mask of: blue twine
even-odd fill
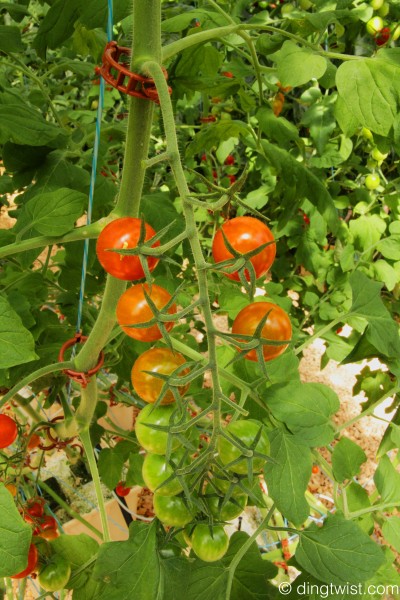
[[[93,150],[91,175],[89,193],[87,216],[87,224],[91,225],[95,183],[97,170],[98,156],[100,141],[101,125],[102,115],[104,104],[105,80],[100,76],[99,102],[97,111],[95,137]],[[86,279],[89,247],[90,240],[85,238],[84,245],[84,250],[82,266],[81,280],[76,328],[77,334],[81,331],[85,286]],[[109,43],[113,37],[113,0],[108,0],[107,38]],[[73,350],[72,358],[75,354]]]

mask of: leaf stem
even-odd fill
[[[372,414],[377,407],[385,400],[390,397],[400,392],[400,386],[395,386],[389,390],[384,394],[376,401],[359,414],[345,423],[337,427],[337,432],[340,432],[345,429],[351,426],[362,418]]]

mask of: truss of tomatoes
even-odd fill
[[[188,384],[179,385],[179,379],[190,372],[184,356],[167,348],[150,348],[138,357],[132,368],[131,379],[136,394],[147,403],[138,415],[135,425],[135,433],[140,444],[147,452],[143,464],[142,475],[146,485],[154,494],[154,513],[164,525],[184,529],[186,541],[201,560],[212,562],[218,560],[226,553],[230,541],[222,524],[239,516],[247,505],[248,473],[260,473],[269,454],[270,446],[266,429],[262,423],[251,419],[234,421],[225,426],[224,435],[219,437],[217,447],[219,464],[224,467],[224,471],[212,470],[206,485],[197,493],[204,503],[191,502],[185,497],[181,478],[175,472],[189,463],[189,451],[182,446],[178,436],[170,432],[172,426],[187,422],[190,414],[180,400],[188,390]],[[97,253],[100,263],[111,276],[134,283],[119,298],[116,313],[118,323],[127,335],[142,342],[156,342],[163,337],[163,326],[168,333],[175,322],[163,320],[162,328],[156,314],[173,315],[177,313],[177,307],[168,291],[156,284],[138,283],[145,275],[142,262],[137,254],[122,254],[118,250],[137,249],[138,245],[151,241],[157,233],[149,226],[138,219],[126,217],[110,222],[100,234],[97,244]],[[258,279],[266,275],[275,259],[276,245],[272,232],[263,222],[252,217],[243,216],[226,221],[214,236],[212,251],[215,264],[225,276],[235,281]],[[242,343],[251,340],[256,332],[260,340],[264,361],[269,361],[281,355],[290,343],[292,332],[289,316],[276,304],[264,301],[251,303],[241,310],[233,322],[232,331]],[[150,273],[157,267],[158,257],[142,256]],[[259,360],[255,349],[243,352],[245,359],[253,361]],[[122,497],[130,491],[120,481],[115,492]],[[242,266],[235,270],[236,262]],[[214,524],[209,526],[210,518]]]

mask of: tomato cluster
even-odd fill
[[[165,526],[184,529],[185,538],[195,554],[204,561],[218,561],[227,551],[229,539],[223,527],[224,523],[238,517],[247,506],[250,475],[260,473],[269,455],[270,447],[267,433],[263,423],[250,419],[241,419],[225,424],[224,431],[217,439],[215,461],[201,480],[194,483],[188,467],[210,440],[207,423],[188,428],[192,409],[185,397],[188,391],[191,368],[184,356],[166,347],[150,347],[136,359],[131,372],[132,386],[138,397],[147,403],[136,418],[135,431],[138,442],[146,452],[141,474],[146,485],[154,494],[154,512]],[[133,281],[133,285],[124,292],[118,302],[116,312],[118,324],[129,337],[142,342],[156,342],[172,329],[177,308],[169,292],[155,283],[137,281],[145,277],[138,255],[124,255],[111,251],[125,248],[134,249],[157,234],[150,227],[138,220],[125,218],[110,223],[100,235],[97,247],[98,259],[112,276]],[[215,235],[212,245],[214,268],[231,280],[243,283],[265,277],[272,265],[276,254],[275,238],[267,225],[254,217],[242,216],[225,221]],[[239,312],[232,325],[232,341],[249,361],[260,360],[260,354],[253,346],[247,351],[246,345],[257,336],[264,361],[272,360],[284,352],[291,339],[291,324],[288,316],[280,307],[270,302],[251,302]],[[123,498],[131,490],[121,481],[116,488],[116,493]],[[148,262],[149,272],[155,268],[158,261],[143,257]],[[235,158],[230,154],[224,163],[228,166],[234,165]],[[189,499],[184,492],[189,487],[193,492]]]
[[[60,535],[56,519],[52,516],[45,513],[45,500],[41,497],[35,497],[28,500],[22,508],[22,514],[25,521],[33,526],[33,535],[49,540],[55,539]]]

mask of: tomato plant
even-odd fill
[[[162,309],[168,304],[171,299],[170,295],[163,287],[153,284],[150,290],[148,284],[138,284],[131,287],[123,293],[118,302],[116,309],[117,320],[124,332],[129,336],[139,341],[150,342],[158,340],[162,337],[162,333],[158,325],[156,324],[145,327],[131,327],[134,325],[144,325],[153,319],[154,315],[147,301],[145,291],[158,310]],[[176,305],[172,304],[168,309],[168,314],[174,314],[176,311]],[[165,328],[169,331],[173,326],[173,322],[165,322]]]
[[[108,224],[101,232],[97,240],[96,250],[98,259],[103,268],[110,274],[118,279],[134,281],[141,279],[145,276],[139,257],[120,254],[111,250],[125,250],[136,248],[140,238],[142,223],[140,219],[128,217],[124,217],[115,220]],[[144,242],[152,238],[156,233],[153,228],[144,222]],[[154,257],[147,257],[148,268],[151,273],[157,265],[158,259]],[[151,247],[159,246],[161,242],[157,241]]]
[[[155,403],[159,397],[165,383],[163,379],[156,377],[156,375],[160,375],[169,376],[176,372],[176,377],[183,376],[189,372],[189,369],[178,370],[186,362],[183,356],[166,348],[153,348],[141,354],[135,362],[132,369],[131,378],[133,387],[137,394],[144,400],[149,403]],[[176,400],[171,390],[167,390],[161,400],[161,404],[170,404]],[[181,396],[185,394],[189,386],[185,385],[177,388]]]
[[[233,257],[233,255],[226,246],[225,237],[235,251],[239,254],[244,254],[251,252],[264,245],[269,244],[261,249],[261,250],[249,259],[253,266],[256,278],[259,278],[267,273],[275,258],[276,248],[273,235],[269,228],[259,220],[252,217],[238,217],[225,222],[222,227],[218,230],[214,237],[212,247],[213,257],[216,263],[225,261]],[[227,277],[239,281],[240,279],[238,272],[236,271],[232,273],[224,273]],[[245,270],[245,275],[248,280],[250,279],[248,271]]]
[[[25,562],[33,534],[43,574],[56,555],[72,565],[72,576],[63,583],[78,598],[139,597],[232,600],[275,596],[280,583],[289,583],[287,560],[292,557],[297,570],[289,573],[293,596],[299,596],[303,581],[356,586],[362,596],[373,586],[399,585],[398,481],[400,256],[399,149],[400,68],[398,58],[399,2],[335,0],[262,1],[92,0],[23,0],[1,4],[0,25],[1,122],[0,339],[0,529],[1,577],[30,575]],[[355,384],[337,387],[338,374],[349,367],[356,373]],[[124,502],[114,496],[140,485]],[[77,520],[85,533],[72,534]],[[98,511],[99,522],[85,514]]]
[[[71,573],[71,565],[65,558],[56,554],[51,557],[50,563],[45,564],[39,572],[38,581],[40,585],[44,590],[52,592],[64,589],[70,579]]]
[[[241,335],[252,336],[263,319],[266,319],[261,331],[261,337],[276,342],[290,341],[292,333],[291,323],[289,317],[280,307],[269,302],[258,302],[247,305],[239,312],[234,321],[232,327],[232,333]],[[281,355],[286,349],[288,344],[271,345],[263,342],[263,356],[265,361],[271,360]],[[251,350],[246,354],[246,358],[253,361],[257,361],[257,355],[255,350]]]
[[[9,446],[16,440],[18,433],[18,429],[15,421],[9,416],[4,414],[0,414],[0,448],[5,448]]]
[[[168,441],[168,431],[164,431],[150,427],[153,425],[166,428],[173,422],[173,417],[176,413],[176,408],[173,406],[161,406],[155,407],[150,404],[141,410],[135,422],[135,433],[138,440],[142,447],[148,452],[156,454],[166,454]],[[172,437],[171,448],[173,451],[179,447],[179,441],[177,437]]]
[[[198,524],[195,528],[193,533],[190,538],[192,548],[196,555],[204,562],[214,562],[221,559],[227,552],[229,544],[229,539],[223,527],[221,526],[214,526],[211,530],[208,524]]]

